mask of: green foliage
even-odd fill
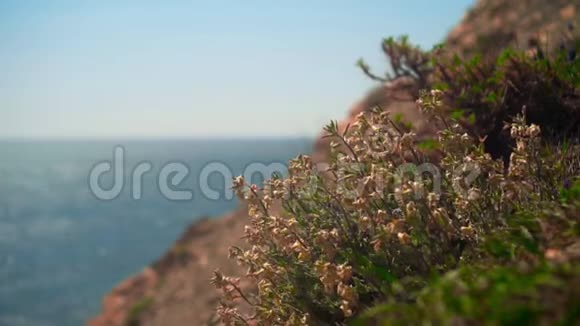
[[[580,206],[580,197],[576,197],[564,205],[551,200],[543,210],[522,209],[508,219],[506,227],[499,229],[482,242],[482,248],[485,255],[431,280],[412,303],[393,302],[377,306],[362,313],[355,323],[360,325],[373,324],[449,324],[453,323],[466,324],[516,325],[545,324],[573,325],[580,321],[580,253],[575,249],[556,249],[564,243],[576,245],[580,243],[578,229]],[[546,232],[546,227],[554,227],[550,232]]]
[[[420,48],[410,43],[408,36],[404,35],[397,38],[390,37],[383,40],[381,47],[390,65],[390,72],[386,72],[384,76],[379,76],[372,73],[369,67],[362,58],[358,60],[356,65],[369,77],[374,80],[382,82],[387,82],[402,77],[409,77],[415,80],[420,88],[427,87],[427,78],[432,69],[431,64],[431,58],[429,52],[424,51]]]
[[[427,151],[428,150],[434,150],[439,149],[440,145],[435,139],[427,139],[429,140],[425,140],[418,143],[417,146],[419,149]]]
[[[524,115],[528,124],[537,124],[543,129],[543,138],[557,142],[569,138],[577,138],[580,134],[580,101],[578,90],[580,83],[580,60],[570,56],[566,48],[554,56],[539,58],[528,53],[506,49],[495,58],[484,58],[478,56],[465,60],[456,55],[449,58],[444,50],[439,50],[433,59],[435,87],[443,92],[443,98],[453,118],[457,119],[472,136],[485,138],[485,149],[495,158],[502,157],[506,163],[511,153],[511,148],[514,144],[509,134],[504,128],[504,123],[511,123],[516,116]]]
[[[573,325],[580,320],[580,305],[577,300],[580,296],[580,271],[577,266],[568,266],[548,264],[543,264],[527,270],[523,268],[496,266],[489,268],[465,266],[450,272],[435,280],[420,294],[415,303],[399,303],[380,305],[362,314],[353,325],[379,324],[383,325],[454,324],[526,325],[542,324],[563,325]]]
[[[580,179],[579,179],[572,181],[566,180],[565,183],[566,183],[562,188],[560,192],[560,197],[562,201],[562,202],[566,203],[573,202],[577,200],[580,200]]]
[[[154,302],[153,298],[149,297],[145,297],[133,305],[130,310],[127,316],[126,321],[126,326],[140,326],[140,318],[143,312],[145,312]]]

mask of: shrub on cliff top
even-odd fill
[[[388,61],[390,67],[391,73],[387,72],[383,76],[379,76],[371,72],[369,65],[361,58],[357,61],[357,65],[363,72],[367,76],[376,81],[383,82],[389,82],[401,77],[409,77],[415,80],[419,89],[427,87],[429,74],[432,72],[431,57],[429,53],[424,51],[419,47],[410,43],[408,36],[401,36],[397,38],[390,37],[383,40],[381,48]]]
[[[528,53],[507,49],[496,58],[487,58],[476,56],[469,60],[462,60],[457,55],[451,58],[442,51],[434,51],[434,88],[442,90],[442,97],[449,114],[455,117],[472,136],[485,138],[485,149],[495,158],[503,158],[507,164],[514,143],[509,134],[509,130],[504,128],[506,122],[510,124],[517,115],[526,115],[526,122],[539,125],[543,131],[543,138],[557,143],[564,139],[579,138],[580,131],[580,62],[567,48],[563,48],[554,58],[539,58]],[[569,47],[576,46],[570,43]]]

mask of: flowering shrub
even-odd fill
[[[400,133],[386,112],[375,112],[369,115],[361,115],[345,135],[339,135],[331,125],[328,130],[349,148],[348,152],[337,151],[330,165],[320,172],[307,156],[301,156],[290,163],[290,176],[287,180],[273,179],[262,189],[246,184],[242,178],[236,179],[235,188],[238,195],[248,201],[251,220],[245,235],[252,248],[246,251],[233,247],[230,254],[249,269],[246,277],[255,279],[259,289],[256,297],[247,297],[236,285],[236,279],[228,278],[217,272],[213,282],[225,292],[225,301],[245,300],[254,307],[255,315],[243,317],[225,303],[219,310],[225,323],[257,321],[267,324],[311,324],[342,323],[373,305],[383,302],[402,304],[416,301],[420,291],[427,286],[430,275],[439,275],[466,265],[489,260],[535,262],[549,246],[535,217],[513,215],[515,211],[541,212],[543,201],[556,201],[558,193],[553,186],[577,174],[578,150],[545,152],[539,139],[539,129],[536,125],[526,126],[519,120],[511,126],[512,133],[518,144],[507,175],[503,174],[500,162],[492,160],[473,139],[461,133],[457,123],[440,132],[440,143],[446,155],[430,176],[415,178],[415,174],[404,175],[399,167],[403,165],[419,167],[426,162],[424,152],[412,143],[413,133]],[[463,173],[478,172],[478,178],[462,187]],[[283,205],[284,213],[274,216],[271,210],[274,205]],[[565,225],[578,222],[564,219]]]
[[[484,135],[474,136],[463,121],[449,112],[454,100],[446,88],[421,93],[417,103],[441,127],[437,139],[427,142],[416,142],[412,128],[378,108],[361,115],[342,133],[334,121],[324,129],[333,140],[328,164],[316,164],[303,154],[290,162],[288,179],[272,178],[261,188],[249,184],[240,176],[233,181],[236,194],[248,203],[250,219],[244,233],[250,249],[232,248],[229,255],[248,269],[245,277],[254,281],[258,289],[256,294],[244,293],[239,286],[240,278],[227,277],[216,271],[212,281],[225,294],[217,312],[225,324],[296,325],[315,325],[357,323],[460,323],[573,322],[578,320],[579,309],[580,255],[580,200],[577,189],[580,155],[577,141],[554,143],[542,138],[544,129],[527,121],[526,112],[513,112],[505,118],[512,147],[508,158],[509,168],[486,152]],[[242,314],[235,306],[240,302],[250,306],[252,314]],[[434,151],[441,160],[432,161]]]

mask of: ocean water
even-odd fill
[[[0,325],[53,326],[83,325],[86,319],[99,312],[102,296],[118,283],[161,256],[188,224],[201,217],[218,216],[234,209],[237,203],[235,198],[228,198],[223,176],[242,174],[253,163],[268,167],[275,163],[287,164],[288,159],[311,150],[311,140],[299,139],[247,140],[74,141],[0,141]],[[124,156],[122,189],[116,198],[107,201],[91,190],[89,175],[94,166],[103,161],[114,162],[114,150],[120,144]],[[159,180],[160,171],[170,163],[176,163],[188,169],[187,177],[178,184]],[[150,164],[151,170],[143,175],[140,187],[134,187],[132,174],[141,163]],[[100,187],[106,190],[119,182],[111,171],[103,174],[99,180]],[[192,199],[176,200],[175,196],[166,194],[170,191],[191,190]],[[176,171],[161,179],[171,181]],[[140,200],[135,194],[135,188],[141,191]],[[210,174],[200,177],[202,170]],[[168,190],[163,188],[160,184],[168,184]],[[261,179],[258,174],[255,179],[258,183]]]

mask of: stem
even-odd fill
[[[255,190],[251,187],[250,186],[250,190],[256,197],[265,215],[269,215],[268,209],[266,207],[263,202],[260,198]]]
[[[249,300],[243,293],[240,288],[236,285],[230,282],[230,286],[231,284],[233,287],[238,293],[242,299],[252,306],[253,306],[256,305],[249,301]]]
[[[358,157],[351,146],[350,146],[342,136],[337,133],[335,133],[335,136],[339,138],[349,150],[352,154],[357,162],[359,162],[359,158]]]

